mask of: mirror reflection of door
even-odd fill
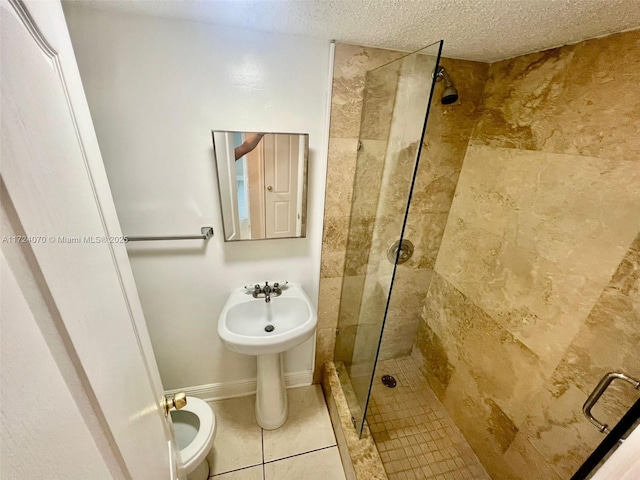
[[[217,164],[223,222],[226,241],[304,237],[306,233],[306,187],[308,152],[308,135],[304,134],[213,131],[214,149]]]
[[[251,223],[250,221],[251,213],[249,197],[249,175],[246,155],[235,161],[236,185],[236,190],[235,194],[237,198],[238,208],[238,223],[237,228],[240,232],[240,238],[251,238]],[[234,145],[241,145],[245,140],[246,135],[242,132],[233,132],[233,141]]]
[[[247,165],[251,238],[281,238],[300,236],[301,224],[301,216],[297,204],[302,202],[299,193],[298,173],[301,154],[301,146],[300,135],[280,134],[266,134],[256,148],[245,156]]]

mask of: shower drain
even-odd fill
[[[381,379],[383,384],[384,385],[389,388],[395,388],[397,384],[396,379],[391,375],[383,375]]]

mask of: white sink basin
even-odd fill
[[[282,293],[279,297],[272,296],[271,301],[267,303],[264,298],[253,298],[252,294],[244,288],[238,288],[232,292],[221,313],[218,323],[218,332],[227,349],[249,355],[263,355],[280,353],[300,344],[311,337],[315,331],[317,323],[317,314],[308,297],[300,285],[290,283],[282,288]]]
[[[218,333],[226,347],[230,350],[244,354],[257,356],[257,377],[255,410],[257,423],[263,428],[269,430],[277,429],[285,423],[288,415],[288,404],[285,386],[282,356],[284,352],[312,337],[317,325],[317,314],[308,297],[300,285],[290,283],[282,288],[282,294],[278,297],[272,296],[270,302],[266,302],[264,298],[253,298],[252,293],[243,288],[238,288],[232,292],[220,315],[218,323]]]

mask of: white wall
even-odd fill
[[[200,241],[129,244],[128,250],[165,390],[255,378],[255,358],[227,351],[217,336],[217,319],[230,290],[250,282],[287,280],[301,283],[315,303],[318,293],[326,164],[325,137],[325,116],[328,87],[329,46],[326,41],[263,33],[192,22],[102,12],[65,3],[65,13],[123,232],[128,235],[198,233],[201,226],[213,225],[216,236],[205,245]],[[307,238],[230,243],[224,243],[210,130],[226,130],[302,132],[310,134],[308,221]],[[313,369],[314,339],[287,353],[285,371],[296,372]]]

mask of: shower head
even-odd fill
[[[444,80],[444,90],[441,97],[441,103],[446,105],[451,104],[457,101],[459,97],[458,91],[453,82],[447,71],[441,66],[436,74],[436,81]]]

